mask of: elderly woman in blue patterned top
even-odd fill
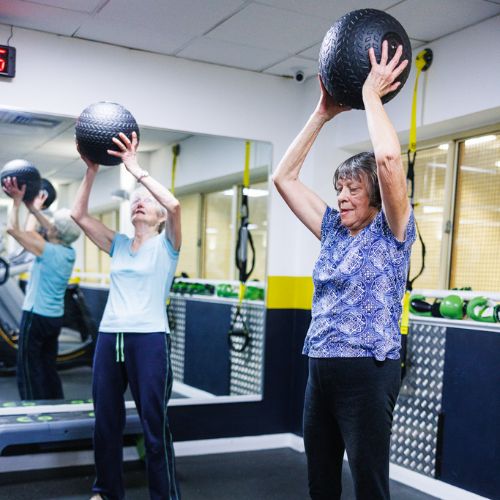
[[[314,290],[311,323],[305,341],[303,353],[309,356],[309,374],[304,403],[304,439],[308,462],[309,490],[312,499],[340,498],[343,455],[347,452],[357,499],[389,499],[389,451],[392,416],[400,385],[400,338],[398,325],[411,248],[415,238],[415,225],[408,199],[398,137],[383,107],[381,97],[400,86],[395,80],[409,62],[400,60],[402,47],[389,62],[387,43],[384,41],[380,63],[376,61],[373,49],[369,51],[371,69],[362,90],[369,132],[374,152],[358,154],[343,162],[335,172],[334,182],[338,197],[338,210],[331,208],[298,179],[301,167],[320,130],[331,119],[347,109],[336,103],[321,84],[321,98],[305,126],[288,149],[272,178],[279,192],[293,212],[321,242],[321,250],[313,272]]]

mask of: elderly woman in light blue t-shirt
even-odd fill
[[[109,150],[109,154],[120,158],[128,171],[142,186],[131,195],[131,221],[135,231],[132,238],[111,230],[88,213],[88,200],[99,166],[82,156],[88,168],[75,200],[72,215],[88,237],[102,250],[111,255],[110,291],[100,326],[93,366],[93,396],[95,411],[94,447],[96,470],[96,478],[93,488],[94,498],[124,499],[122,471],[122,434],[125,421],[124,392],[129,384],[144,431],[150,498],[155,499],[180,499],[175,473],[174,454],[167,416],[167,404],[170,397],[173,379],[170,361],[170,338],[166,310],[166,302],[176,268],[181,242],[181,223],[179,202],[170,192],[139,166],[136,155],[137,137],[134,131],[131,141],[122,133],[114,141],[120,150],[116,152]]]
[[[76,256],[71,244],[79,237],[81,231],[72,220],[68,209],[59,209],[54,214],[53,220],[49,221],[42,213],[41,209],[47,196],[44,192],[40,192],[33,201],[25,202],[29,212],[24,229],[19,225],[19,211],[26,189],[26,185],[19,187],[16,178],[7,177],[2,186],[4,190],[13,200],[13,206],[10,216],[7,232],[26,250],[35,256],[26,290],[19,332],[16,374],[18,388],[21,399],[25,400],[32,399],[38,400],[63,399],[63,387],[57,371],[58,338],[63,324],[65,291],[72,272]],[[36,229],[38,224],[44,232],[45,238]]]
[[[374,152],[361,153],[343,162],[335,172],[334,185],[337,192],[338,210],[331,208],[298,179],[302,165],[319,132],[328,121],[347,109],[335,103],[322,84],[319,103],[303,129],[288,149],[273,176],[276,187],[293,212],[321,242],[321,250],[313,272],[314,290],[311,324],[305,340],[303,353],[309,357],[309,374],[304,403],[304,440],[308,463],[309,491],[312,499],[340,498],[343,455],[347,452],[357,500],[389,499],[389,449],[392,415],[400,384],[400,337],[398,325],[412,245],[415,239],[415,223],[408,199],[398,137],[383,107],[381,98],[399,86],[395,80],[409,62],[400,62],[402,47],[388,62],[388,46],[384,41],[380,63],[376,61],[373,49],[369,51],[371,69],[362,90],[369,132]]]

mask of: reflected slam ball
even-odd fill
[[[84,109],[77,120],[75,130],[76,139],[79,147],[80,153],[92,161],[101,165],[111,166],[121,164],[121,159],[107,154],[107,149],[119,151],[119,148],[113,143],[112,138],[117,137],[121,131],[131,140],[133,131],[135,131],[139,140],[139,128],[135,119],[129,111],[119,104],[110,102],[99,102],[91,105]]]
[[[8,177],[16,178],[19,189],[24,185],[26,185],[26,190],[23,201],[31,201],[39,194],[41,183],[41,177],[39,172],[35,166],[29,161],[21,159],[17,159],[7,162],[0,173],[0,182],[3,187],[4,179]]]
[[[350,12],[339,19],[326,34],[321,47],[319,57],[319,71],[320,77],[328,93],[334,98],[336,102],[357,109],[364,109],[364,104],[362,98],[362,87],[370,71],[371,67],[368,51],[370,47],[374,48],[376,60],[380,62],[383,41],[388,41],[388,60],[391,60],[399,45],[403,45],[403,52],[399,62],[408,59],[408,65],[396,80],[402,83],[395,91],[384,96],[381,101],[385,103],[392,99],[401,89],[406,81],[410,71],[412,58],[411,45],[407,34],[402,26],[395,18],[383,11],[372,9],[361,9]]]
[[[42,177],[41,181],[41,185],[40,190],[45,192],[47,194],[47,198],[44,203],[42,207],[43,210],[48,209],[53,202],[54,202],[57,197],[57,195],[56,191],[54,187],[50,181]]]

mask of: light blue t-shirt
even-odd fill
[[[154,332],[169,332],[166,308],[166,303],[176,268],[179,254],[163,233],[146,240],[136,253],[131,251],[132,239],[123,234],[117,233],[113,240],[110,251],[111,258],[110,287],[109,294],[99,330],[107,333],[122,332],[139,332],[143,333]]]
[[[46,242],[42,254],[36,257],[30,272],[30,278],[27,287],[25,299],[22,308],[26,311],[31,311],[37,314],[49,317],[60,317],[64,315],[64,297],[68,282],[71,276],[75,260],[75,252],[72,247]]]
[[[323,218],[321,232],[321,250],[313,272],[314,290],[311,323],[305,341],[303,353],[315,358],[348,357],[373,357],[378,360],[399,359],[400,341],[399,321],[402,309],[401,303],[405,288],[412,244],[416,237],[414,215],[411,211],[404,242],[399,242],[391,232],[384,212],[380,211],[371,223],[355,236],[350,236],[347,228],[341,224],[339,211],[327,207]]]

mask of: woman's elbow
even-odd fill
[[[181,207],[180,203],[176,198],[174,199],[169,202],[167,210],[170,215],[174,216],[178,216],[180,215]]]
[[[80,225],[85,216],[85,214],[83,211],[75,209],[73,209],[70,214],[71,217],[76,223]]]
[[[279,187],[283,182],[283,176],[275,172],[271,177],[273,184],[277,187]]]

